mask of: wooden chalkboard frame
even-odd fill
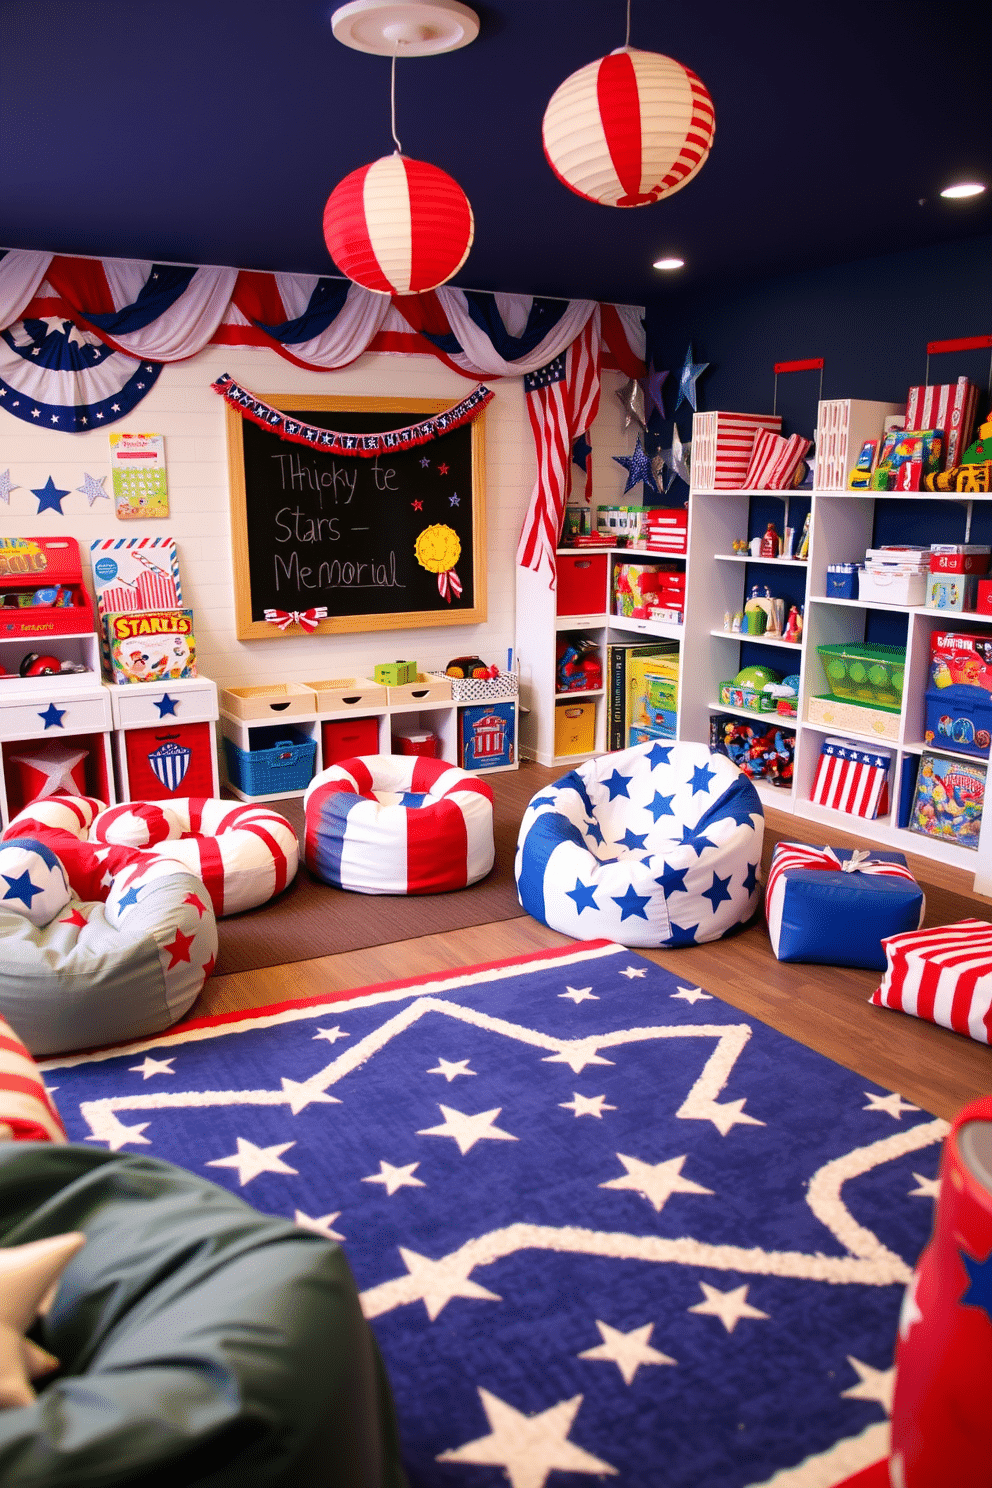
[[[485,447],[484,410],[471,421],[472,489],[472,554],[463,553],[461,563],[470,560],[474,602],[471,607],[341,616],[331,616],[317,624],[315,632],[325,634],[479,624],[487,619],[486,554]],[[249,560],[250,555],[243,436],[244,418],[229,404],[225,407],[229,470],[236,633],[239,640],[297,638],[306,633],[295,623],[282,630],[265,621],[254,621]],[[397,429],[452,407],[451,400],[288,394],[258,394],[260,399],[285,412],[325,411],[386,412],[398,414]]]

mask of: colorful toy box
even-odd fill
[[[0,635],[6,638],[22,637],[42,640],[51,636],[92,632],[95,628],[89,595],[83,585],[78,544],[74,538],[0,538]]]
[[[886,962],[883,944],[885,937],[916,929],[922,924],[926,902],[901,853],[876,851],[869,853],[781,841],[775,846],[766,886],[765,909],[772,949],[779,960],[885,970]]]
[[[992,550],[989,546],[965,544],[932,544],[930,550],[929,571],[934,574],[948,573],[984,575],[988,572]]]
[[[459,766],[468,771],[506,767],[515,762],[514,732],[516,703],[502,702],[463,708],[459,713]]]
[[[975,609],[977,597],[977,577],[969,574],[939,574],[931,573],[928,577],[925,602],[927,608],[958,612],[971,612]]]
[[[910,830],[940,841],[948,842],[974,850],[978,849],[984,802],[987,768],[985,764],[976,764],[924,750],[920,763],[911,811],[907,824]]]
[[[197,673],[192,609],[178,610],[156,610],[106,614],[104,621],[112,668],[112,680],[117,684],[124,684],[196,677]]]
[[[418,665],[415,661],[397,660],[390,663],[374,664],[374,680],[377,684],[387,686],[400,686],[414,683],[418,676]]]

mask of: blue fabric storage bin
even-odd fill
[[[228,777],[232,786],[251,796],[282,794],[304,790],[313,776],[317,741],[299,728],[277,725],[250,730],[251,749],[245,751],[225,735],[224,740]]]
[[[992,693],[983,688],[965,684],[953,684],[944,688],[929,688],[925,694],[926,712],[924,740],[928,744],[985,759],[989,757],[992,740]]]
[[[827,598],[856,598],[858,593],[858,580],[859,566],[854,564],[828,566],[826,573],[826,582],[825,593]]]

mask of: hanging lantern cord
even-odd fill
[[[396,129],[395,82],[396,70],[395,66],[399,49],[400,43],[397,39],[391,63],[391,82],[390,91],[391,113],[391,131],[397,153],[402,155],[402,146],[397,136]]]
[[[629,49],[630,43],[631,15],[631,0],[627,0],[626,15],[626,30],[625,49]]]

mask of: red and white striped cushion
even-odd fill
[[[887,967],[881,984],[870,1000],[876,1005],[898,1009],[987,1044],[992,1043],[992,923],[970,918],[950,925],[918,930],[887,938],[883,943],[886,953]]]
[[[745,489],[784,489],[790,486],[799,466],[811,447],[811,442],[796,434],[786,438],[766,430],[757,430],[748,467],[743,483]]]
[[[65,1144],[67,1137],[62,1122],[45,1088],[42,1077],[32,1057],[11,1027],[0,1017],[0,1140],[6,1140],[8,1131],[14,1141],[46,1141]]]

